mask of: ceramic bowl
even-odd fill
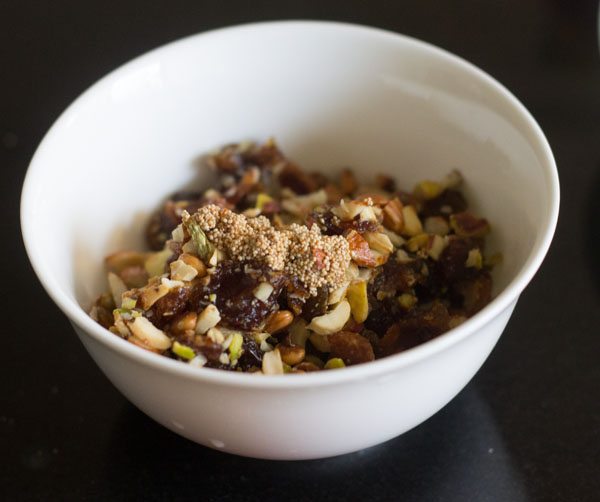
[[[138,408],[170,430],[206,446],[241,455],[273,459],[305,459],[338,455],[381,443],[418,425],[448,403],[476,373],[500,337],[520,295],[540,265],[550,243],[558,217],[559,188],[555,161],[542,131],[520,102],[495,80],[467,62],[436,47],[404,36],[367,27],[325,22],[274,22],[227,28],[186,38],[145,54],[106,76],[77,99],[52,126],[32,159],[23,188],[21,215],[24,240],[33,268],[50,296],[68,317],[88,352],[113,384]],[[347,369],[302,375],[262,376],[192,367],[145,351],[108,332],[86,315],[92,301],[105,288],[104,255],[115,250],[143,246],[143,223],[163,197],[185,185],[204,182],[196,163],[198,156],[226,143],[246,139],[262,140],[274,135],[285,153],[304,167],[326,171],[333,166],[352,166],[364,180],[376,172],[389,173],[405,188],[424,178],[437,179],[456,166],[466,176],[466,195],[475,211],[487,217],[494,226],[487,249],[504,253],[504,263],[494,270],[495,299],[474,317],[446,334],[404,353]]]

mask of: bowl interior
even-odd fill
[[[390,173],[409,191],[418,180],[439,178],[456,166],[466,177],[466,194],[475,211],[489,219],[494,227],[488,251],[503,251],[505,261],[494,271],[497,293],[519,274],[552,225],[553,202],[552,179],[545,140],[515,99],[478,70],[449,54],[414,40],[371,29],[333,24],[300,22],[253,25],[192,37],[149,53],[108,76],[79,98],[56,123],[34,156],[24,191],[23,220],[25,238],[32,261],[48,287],[86,310],[105,285],[102,258],[110,251],[143,245],[143,222],[163,197],[185,185],[206,186],[211,178],[197,167],[199,156],[223,144],[244,139],[262,140],[275,135],[283,151],[305,168],[329,173],[343,166],[352,166],[365,181],[376,172]]]

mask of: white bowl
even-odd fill
[[[48,293],[68,317],[89,353],[115,386],[140,409],[171,430],[204,445],[237,454],[272,459],[304,459],[330,456],[358,450],[391,439],[424,421],[451,400],[475,374],[499,338],[520,294],[540,265],[550,243],[557,221],[559,194],[557,172],[551,151],[539,126],[516,98],[489,76],[456,56],[417,40],[372,28],[325,22],[278,22],[240,26],[193,36],[157,49],[128,63],[90,88],[61,115],[41,143],[30,165],[23,190],[21,213],[24,239],[31,262]],[[94,297],[105,288],[102,258],[110,251],[143,245],[143,221],[164,196],[197,178],[196,156],[225,143],[248,138],[263,139],[275,134],[284,151],[306,168],[327,170],[334,166],[352,165],[363,178],[381,170],[393,175],[409,189],[418,179],[439,177],[458,166],[467,179],[467,196],[475,209],[494,224],[488,249],[502,251],[506,260],[495,272],[496,298],[478,314],[454,330],[404,353],[339,371],[269,377],[196,368],[141,350],[97,325],[86,313]]]

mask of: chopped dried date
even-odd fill
[[[357,333],[346,331],[342,331],[328,336],[328,340],[331,348],[330,357],[337,357],[342,359],[346,365],[350,365],[363,363],[371,361],[375,358],[374,352],[370,342],[364,337]]]
[[[243,371],[247,371],[253,367],[261,367],[262,363],[262,352],[256,342],[251,338],[247,336],[244,336],[244,340],[242,346],[243,351],[238,361],[238,365]]]
[[[427,304],[413,310],[410,314],[394,323],[386,332],[380,343],[381,356],[385,356],[406,350],[432,339],[448,330],[449,326],[450,316],[445,305],[438,301]]]
[[[467,204],[461,192],[450,189],[444,191],[436,198],[426,201],[422,210],[421,215],[423,217],[436,216],[442,216],[449,217],[450,214],[461,212],[466,210]]]
[[[191,293],[191,289],[189,288],[180,287],[173,290],[155,302],[149,310],[152,314],[150,318],[153,324],[160,328],[172,321],[173,317],[183,312],[188,309],[188,303]]]
[[[453,286],[453,292],[459,295],[462,299],[463,306],[468,316],[472,316],[480,310],[491,301],[492,283],[492,279],[488,272],[483,271],[475,277],[461,281]]]
[[[329,291],[327,287],[322,287],[317,289],[317,293],[316,296],[309,297],[306,301],[303,307],[301,316],[308,321],[312,320],[314,317],[322,315],[326,312],[328,303]]]
[[[303,171],[297,166],[289,162],[281,171],[278,177],[280,185],[283,187],[289,188],[297,194],[301,195],[310,193],[316,191],[318,186],[314,179]]]

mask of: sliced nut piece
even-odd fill
[[[347,282],[338,288],[332,291],[329,295],[328,301],[328,305],[331,305],[335,304],[339,302],[345,297],[349,282]]]
[[[157,328],[146,318],[141,316],[135,318],[133,322],[127,323],[134,336],[138,338],[153,348],[160,350],[165,350],[171,347],[171,341],[169,337],[165,335],[163,331]]]
[[[281,357],[280,351],[277,349],[263,354],[262,363],[262,372],[267,375],[275,375],[284,373],[283,363]]]
[[[309,337],[311,333],[306,327],[308,323],[303,319],[301,317],[297,317],[291,325],[289,331],[290,340],[292,344],[298,346],[305,347],[306,341]]]
[[[205,334],[209,329],[214,327],[220,322],[221,318],[220,314],[216,306],[210,303],[200,314],[197,319],[197,322],[195,330],[196,334],[199,335]]]
[[[166,272],[166,265],[167,261],[173,254],[171,250],[165,248],[165,250],[150,254],[143,264],[147,272],[149,277],[160,276]]]
[[[383,254],[389,254],[394,251],[394,246],[391,241],[389,237],[384,233],[378,232],[365,232],[363,235],[364,239],[368,242],[370,248]]]
[[[294,345],[292,346],[278,344],[275,350],[279,350],[282,362],[290,366],[294,366],[300,363],[304,360],[305,356],[305,351],[304,347]]]
[[[322,335],[328,335],[340,331],[348,320],[351,312],[350,304],[345,300],[343,300],[332,310],[324,315],[313,318],[309,325],[306,327],[310,330]]]
[[[429,236],[427,253],[433,260],[437,261],[441,254],[448,244],[448,239],[439,235],[431,235]]]
[[[402,207],[402,213],[404,221],[404,227],[401,233],[408,236],[414,236],[420,234],[423,230],[421,222],[414,207],[410,205]]]
[[[347,299],[350,305],[353,319],[358,323],[364,322],[367,318],[369,309],[367,293],[367,281],[359,281],[351,284],[348,288],[347,295]]]
[[[219,328],[215,327],[211,327],[207,332],[206,335],[211,341],[217,344],[224,344],[225,340],[225,335]]]
[[[304,195],[300,195],[284,199],[281,203],[281,207],[287,211],[297,216],[304,216],[316,207],[327,203],[327,194],[323,188],[314,192]]]
[[[198,271],[193,267],[187,264],[179,259],[170,263],[170,276],[172,280],[185,281],[190,281],[198,275]]]
[[[448,234],[450,229],[448,224],[444,217],[438,216],[433,216],[425,219],[424,224],[424,229],[426,233],[439,235],[444,236]]]
[[[399,198],[395,198],[383,207],[383,225],[390,230],[394,232],[399,233],[404,229],[403,205]]]
[[[108,278],[109,288],[114,302],[117,308],[120,308],[122,305],[122,296],[128,289],[125,284],[123,280],[116,274],[112,272],[108,272]]]
[[[429,237],[426,233],[421,233],[413,237],[407,242],[406,247],[410,252],[416,252],[422,249],[426,249],[428,245],[429,241]]]
[[[134,251],[120,251],[110,255],[105,258],[105,263],[109,271],[119,273],[125,268],[133,266],[143,266],[146,259],[147,254]]]
[[[202,261],[197,257],[191,254],[186,253],[182,253],[178,259],[182,261],[186,264],[196,269],[199,277],[205,277],[207,272],[206,267]]]
[[[294,316],[291,311],[287,310],[281,310],[272,314],[268,319],[264,327],[264,331],[268,333],[273,334],[278,332],[284,329],[291,324],[294,319]]]
[[[387,236],[394,247],[398,248],[405,244],[405,242],[406,242],[404,238],[398,234],[390,230],[385,227],[382,227],[382,232]]]
[[[185,232],[182,224],[180,224],[171,232],[172,240],[176,242],[181,243],[185,240]]]
[[[312,333],[309,338],[309,340],[311,343],[318,351],[327,353],[330,352],[330,346],[328,341],[328,337],[324,335],[320,335],[316,333]]]
[[[399,249],[396,253],[396,260],[400,263],[408,263],[414,260],[411,258],[405,250],[401,249]]]
[[[198,317],[196,312],[188,312],[181,317],[173,324],[172,328],[173,334],[182,334],[188,331],[195,331],[197,321],[197,317]]]
[[[253,293],[254,297],[264,303],[267,302],[272,293],[274,289],[270,283],[266,282],[262,282],[254,289]]]

